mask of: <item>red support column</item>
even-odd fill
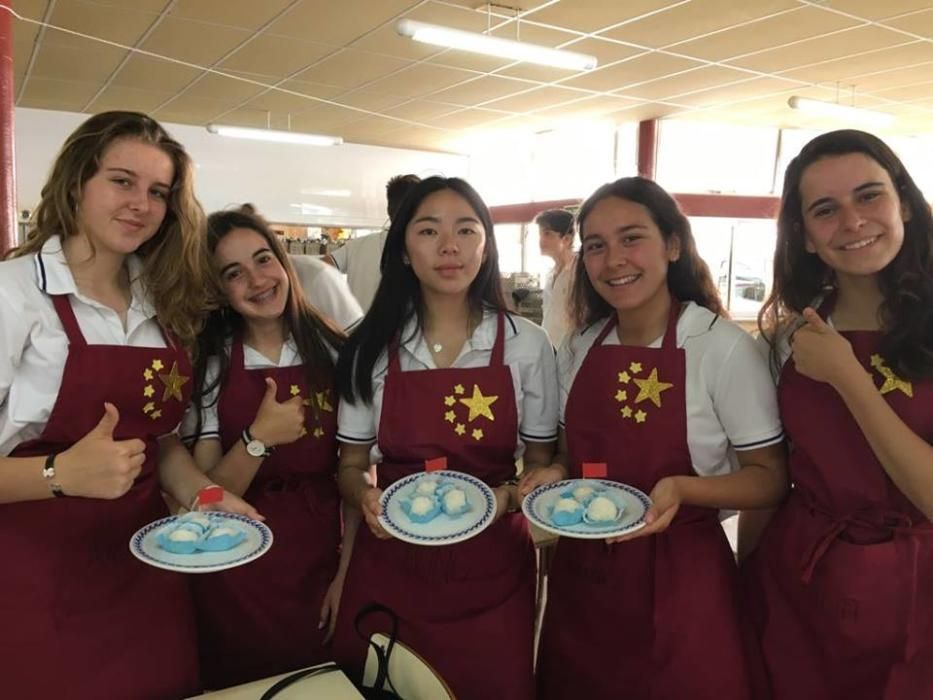
[[[13,53],[13,17],[11,13],[12,0],[0,0],[0,259],[11,248],[15,246],[17,241],[17,228],[15,186],[14,132],[14,76]]]
[[[657,140],[658,120],[652,119],[639,122],[637,159],[638,175],[641,177],[654,180],[656,173]]]

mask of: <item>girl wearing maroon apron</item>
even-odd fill
[[[399,618],[398,639],[424,657],[460,700],[495,698],[524,699],[533,698],[534,554],[532,543],[508,482],[515,476],[515,452],[521,434],[526,466],[548,464],[556,420],[556,387],[553,352],[541,328],[503,313],[494,241],[488,209],[472,188],[461,180],[434,177],[417,184],[394,219],[387,239],[382,281],[373,306],[342,352],[337,372],[343,387],[351,386],[340,412],[341,486],[345,498],[361,505],[367,524],[357,534],[342,599],[335,640],[335,656],[350,674],[360,676],[367,653],[366,638],[376,631],[389,632],[388,621],[374,617],[363,620],[359,635],[354,628],[355,616],[365,605],[378,602]],[[479,534],[461,543],[436,547],[409,544],[388,537],[377,521],[381,491],[397,480],[425,469],[425,461],[445,457],[447,468],[474,475],[495,489],[498,505],[495,522]],[[372,438],[366,439],[368,429],[376,436],[377,489],[367,482]]]
[[[340,522],[339,496],[335,478],[337,460],[336,429],[337,396],[333,388],[330,349],[338,346],[343,338],[305,302],[289,259],[264,221],[254,214],[242,210],[213,213],[208,219],[208,242],[228,305],[212,315],[202,336],[201,363],[198,370],[199,400],[183,429],[187,437],[198,439],[194,449],[197,461],[216,482],[244,496],[262,512],[276,539],[268,554],[247,566],[197,577],[193,579],[204,685],[210,688],[226,687],[330,660],[324,644],[332,625],[344,569],[337,581]]]
[[[2,682],[6,696],[21,698],[69,697],[84,700],[111,697],[172,700],[198,691],[197,649],[190,592],[183,576],[147,566],[133,557],[127,544],[137,529],[167,514],[159,489],[187,503],[208,483],[172,433],[184,412],[190,395],[191,367],[183,344],[191,344],[203,287],[198,249],[199,210],[191,204],[191,166],[186,154],[152,119],[140,114],[113,111],[90,118],[65,144],[43,193],[37,229],[0,269],[0,325],[9,349],[0,361],[0,523],[0,546],[5,562],[0,584]],[[78,207],[62,211],[58,190],[81,194]],[[255,514],[241,500],[226,496],[222,508]],[[73,221],[75,229],[53,233],[52,222]]]
[[[705,264],[697,257],[688,222],[671,198],[652,181],[629,177],[599,189],[582,207],[579,216],[583,243],[576,298],[588,300],[578,313],[587,330],[574,335],[560,351],[559,366],[569,390],[564,413],[564,448],[553,466],[526,475],[519,492],[562,478],[581,478],[585,463],[605,463],[607,478],[650,492],[653,503],[642,531],[609,542],[560,538],[549,575],[548,596],[538,660],[538,698],[751,698],[750,667],[756,657],[738,599],[738,578],[733,556],[718,517],[720,509],[777,504],[786,489],[781,444],[782,435],[773,398],[761,408],[749,408],[728,374],[741,374],[747,389],[769,391],[767,370],[749,336],[717,315],[721,308]],[[716,434],[715,446],[696,432]],[[733,453],[741,468],[735,472],[730,466]],[[612,333],[621,344],[604,344]]]
[[[877,138],[858,131],[839,131],[814,138],[789,166],[780,218],[774,294],[766,307],[769,328],[797,328],[787,345],[788,333],[768,334],[776,362],[784,362],[779,378],[780,408],[792,446],[790,472],[795,488],[767,526],[758,549],[745,565],[747,590],[753,602],[767,668],[763,686],[777,699],[807,697],[855,700],[902,700],[933,697],[933,526],[929,520],[933,509],[933,411],[933,365],[929,361],[932,293],[929,288],[933,220],[923,197],[895,155]],[[834,288],[814,310],[807,305],[828,279]],[[753,524],[742,522],[743,536]],[[792,326],[793,313],[803,317]]]

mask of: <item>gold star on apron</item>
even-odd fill
[[[181,388],[185,383],[189,381],[189,377],[179,375],[177,362],[174,361],[169,374],[158,374],[159,378],[165,386],[162,398],[163,403],[167,401],[169,397],[176,398],[180,403],[183,399]]]
[[[498,398],[498,396],[483,396],[478,386],[474,384],[472,397],[468,399],[460,399],[459,401],[470,409],[468,419],[470,423],[480,416],[485,417],[491,421],[495,419],[490,407]]]
[[[327,396],[328,392],[326,390],[321,392],[315,392],[315,396],[318,406],[322,411],[329,412],[333,412],[333,407],[329,401]]]
[[[145,380],[150,382],[153,378],[153,373],[151,369],[148,368],[144,370],[143,375]]]
[[[297,384],[292,384],[289,389],[291,397],[292,396],[296,396],[300,395],[300,388]]]
[[[459,435],[464,435],[466,431],[465,425],[461,423],[458,423],[455,428],[455,432]]]
[[[629,371],[636,374],[642,371],[642,364],[638,362],[630,362]]]
[[[483,430],[481,429],[474,429],[472,432],[472,436],[474,440],[478,441],[482,439],[484,437]]]
[[[631,379],[630,375],[624,371],[618,373],[618,381],[621,383],[629,383]]]
[[[462,384],[457,384],[454,388],[454,390],[455,394],[462,395],[465,393],[465,389]]]
[[[886,379],[878,391],[883,395],[898,390],[902,392],[910,398],[913,398],[913,390],[911,382],[902,379],[895,374],[893,370],[887,367],[880,355],[872,354],[870,361],[872,366]]]
[[[657,407],[662,407],[660,393],[673,387],[673,384],[659,381],[658,376],[657,368],[653,368],[647,380],[643,379],[635,378],[634,381],[639,388],[639,392],[634,403],[639,403],[645,400],[650,400]]]
[[[619,402],[623,402],[627,400],[627,391],[619,390],[615,395],[615,399]]]
[[[454,423],[456,418],[456,415],[454,411],[449,411],[445,413],[445,419],[447,422]]]
[[[643,423],[646,421],[647,415],[644,411],[640,410],[634,414],[635,419],[637,423]]]

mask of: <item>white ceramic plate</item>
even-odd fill
[[[603,539],[631,533],[645,526],[645,515],[652,501],[641,491],[629,485],[602,479],[571,479],[541,486],[530,493],[522,503],[522,509],[528,520],[544,530],[560,536],[583,539]],[[602,525],[593,525],[585,522],[563,527],[555,525],[551,520],[551,512],[554,505],[564,492],[571,491],[582,484],[606,489],[599,495],[605,495],[623,508],[620,518],[610,524]]]
[[[209,573],[240,566],[256,559],[266,553],[273,543],[272,531],[264,524],[246,516],[224,513],[221,519],[233,521],[232,525],[246,534],[246,539],[238,545],[228,550],[220,552],[198,552],[190,554],[175,554],[162,549],[157,542],[156,535],[159,530],[174,521],[178,516],[166,517],[144,526],[132,536],[129,545],[131,553],[145,563],[158,568],[185,573]]]
[[[468,474],[450,470],[440,470],[430,474],[439,478],[453,480],[458,487],[463,489],[472,510],[454,518],[442,512],[429,522],[422,524],[413,522],[403,510],[401,505],[412,493],[418,480],[425,476],[426,472],[419,472],[394,482],[384,492],[381,499],[382,513],[379,520],[384,529],[398,539],[414,544],[433,546],[452,544],[473,537],[491,524],[496,511],[496,500],[492,489],[482,481]]]

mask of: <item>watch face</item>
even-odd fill
[[[246,450],[249,455],[256,457],[260,457],[265,455],[266,453],[265,445],[261,442],[257,440],[253,440],[246,444]]]

